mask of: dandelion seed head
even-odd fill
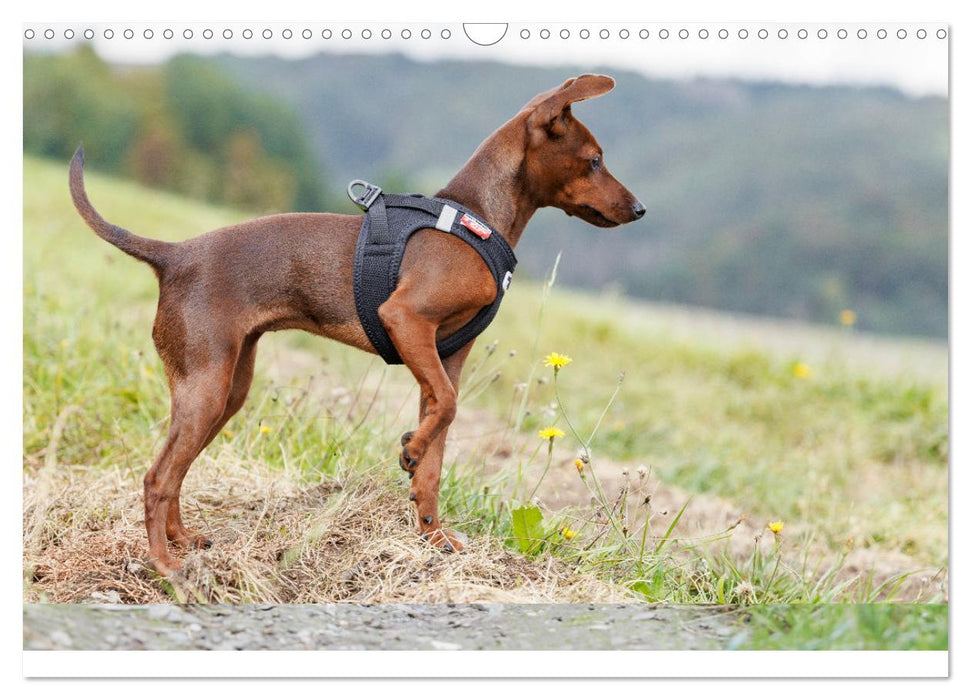
[[[745,598],[749,602],[753,601],[755,596],[755,590],[753,585],[747,581],[737,583],[734,589],[735,594],[741,598]]]

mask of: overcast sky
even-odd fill
[[[419,60],[454,58],[555,65],[620,67],[655,77],[683,78],[700,76],[725,77],[818,84],[892,85],[911,95],[948,95],[948,27],[942,23],[907,24],[729,23],[523,23],[464,27],[459,23],[183,23],[45,24],[29,25],[23,44],[29,50],[63,50],[83,40],[85,29],[93,32],[92,44],[108,61],[128,63],[155,63],[179,52],[215,53],[225,51],[248,55],[271,54],[298,59],[322,51],[349,53],[401,52]],[[506,30],[502,39],[489,47],[476,44],[468,35],[486,42]],[[73,32],[73,40],[64,39],[65,32]],[[172,30],[172,38],[165,38],[165,29]],[[114,33],[110,39],[104,37],[106,29]],[[246,29],[253,33],[249,39],[243,37]]]

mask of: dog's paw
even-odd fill
[[[213,544],[212,540],[208,537],[196,531],[187,530],[170,540],[178,546],[188,549],[210,549]]]
[[[404,446],[399,454],[399,466],[404,470],[408,472],[410,477],[413,477],[420,460],[420,456],[414,454],[414,447],[410,451],[409,446]]]
[[[412,459],[408,453],[408,449],[406,448],[398,453],[398,466],[407,472],[408,472],[408,476],[415,476],[415,468],[419,463]]]
[[[401,469],[408,472],[410,477],[414,477],[414,472],[418,464],[419,459],[413,455],[408,446],[415,434],[415,431],[407,431],[401,436],[400,441],[403,450],[399,453],[399,465]]]
[[[467,546],[468,538],[464,534],[438,528],[436,529],[427,531],[421,534],[421,539],[427,542],[431,545],[448,553],[459,553],[464,554]]]
[[[161,576],[165,578],[178,574],[181,570],[183,566],[183,562],[176,558],[166,555],[160,557],[152,558],[148,560],[149,565]]]

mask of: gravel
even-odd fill
[[[70,649],[75,650],[147,649],[152,650],[318,650],[399,649],[422,650],[508,650],[709,649],[723,647],[741,628],[741,622],[732,610],[704,607],[663,607],[643,605],[511,605],[489,604],[455,605],[207,605],[25,604],[23,618],[24,650]]]

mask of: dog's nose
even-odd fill
[[[646,209],[642,203],[637,199],[632,206],[633,214],[634,212],[635,219],[639,219],[643,217],[646,211]]]

